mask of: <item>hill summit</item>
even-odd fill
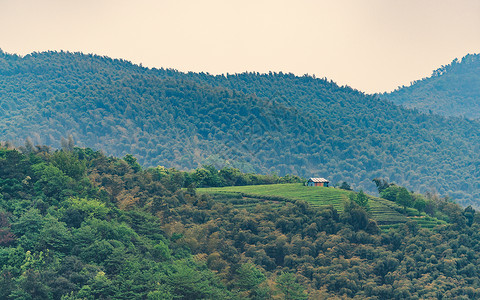
[[[329,178],[333,183],[342,181],[355,182],[355,187],[373,192],[375,187],[371,180],[380,177],[421,192],[432,191],[451,196],[465,205],[475,204],[474,199],[478,199],[480,127],[477,121],[431,115],[397,106],[392,103],[347,87],[341,87],[329,80],[283,73],[245,73],[232,75],[214,76],[203,73],[184,73],[169,69],[148,69],[124,61],[101,56],[64,52],[43,52],[20,56],[0,52],[0,140],[22,144],[27,137],[35,144],[43,144],[58,147],[62,138],[72,136],[79,146],[103,149],[110,155],[123,156],[133,154],[144,167],[160,165],[180,169],[192,169],[204,164],[211,164],[218,168],[230,166],[249,172],[286,174],[290,173],[306,177],[317,176]]]
[[[421,79],[414,82],[409,87],[402,87],[389,94],[382,95],[397,104],[412,108],[416,108],[422,111],[435,113],[448,116],[463,116],[467,118],[474,119],[480,118],[480,54],[468,54],[460,60],[456,59],[449,64],[441,67],[433,72],[431,77]]]

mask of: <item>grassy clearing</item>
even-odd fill
[[[344,202],[352,192],[335,188],[317,187],[307,187],[300,183],[294,183],[292,184],[256,185],[248,186],[238,186],[214,188],[201,188],[197,189],[197,193],[205,193],[221,195],[225,195],[224,199],[237,206],[248,208],[253,207],[260,201],[270,200],[283,201],[302,200],[308,202],[313,206],[318,207],[331,205],[340,212],[344,210]],[[387,229],[406,223],[409,219],[414,220],[422,227],[427,228],[432,228],[445,222],[421,214],[417,210],[408,208],[407,215],[403,214],[403,208],[395,203],[378,197],[369,196],[370,215],[382,228]]]

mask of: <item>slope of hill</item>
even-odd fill
[[[478,299],[480,295],[480,219],[476,211],[441,199],[434,200],[435,211],[447,218],[449,222],[431,229],[422,228],[419,223],[412,221],[382,232],[362,208],[352,205],[339,212],[331,207],[313,207],[304,201],[286,201],[228,197],[214,197],[198,193],[192,188],[183,189],[188,174],[174,169],[151,168],[143,170],[129,157],[120,160],[89,149],[75,148],[71,151],[50,151],[45,147],[17,150],[0,147],[0,299],[64,300],[71,299],[338,299]]]
[[[282,184],[264,185],[244,186],[205,188],[197,189],[198,193],[217,194],[221,194],[228,195],[229,193],[240,194],[248,198],[271,199],[296,201],[295,200],[305,201],[314,207],[326,207],[331,205],[341,213],[344,208],[344,203],[353,192],[340,189],[321,187],[306,187],[301,183],[294,183],[290,184]],[[398,204],[381,198],[369,196],[370,217],[375,220],[382,228],[389,228],[393,225],[403,224],[410,220],[414,220],[425,227],[430,228],[440,224],[445,224],[445,222],[423,215],[415,209],[410,209],[409,214],[405,215],[399,212],[403,209]]]
[[[474,119],[480,118],[480,54],[466,55],[459,62],[456,58],[451,64],[444,66],[434,71],[431,77],[416,81],[407,87],[402,87],[390,93],[381,96],[403,106],[419,109],[425,112],[432,112],[438,114],[449,116],[463,116],[467,118]]]
[[[449,194],[465,205],[473,203],[480,198],[478,165],[480,149],[480,125],[474,121],[429,115],[398,107],[390,103],[323,79],[295,76],[291,74],[261,74],[249,73],[225,76],[211,76],[207,74],[183,73],[170,70],[146,69],[121,60],[77,53],[45,52],[22,57],[0,53],[0,139],[20,144],[29,136],[34,143],[58,146],[62,137],[72,136],[79,145],[104,149],[107,153],[122,156],[131,152],[144,166],[161,165],[182,169],[193,168],[206,163],[220,167],[224,165],[238,167],[245,171],[327,177],[335,183],[345,179],[370,192],[375,190],[372,179],[378,176],[420,191],[435,190],[442,194]]]

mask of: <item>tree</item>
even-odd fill
[[[246,185],[247,183],[245,176],[247,174],[243,174],[239,169],[228,167],[224,167],[219,171],[219,175],[222,177],[225,182],[226,186]]]
[[[151,292],[150,291],[147,295],[147,300],[172,300],[174,299],[173,295],[169,292],[168,287],[169,286],[165,286],[165,290],[158,290]]]
[[[469,206],[464,210],[463,215],[464,216],[466,220],[466,224],[469,226],[471,226],[473,223],[475,219],[475,215],[476,211],[470,206]]]
[[[45,224],[39,233],[39,242],[37,246],[40,249],[45,250],[52,249],[57,250],[62,252],[66,252],[71,249],[71,245],[72,237],[70,231],[66,228],[65,223],[59,221],[55,218],[49,215],[47,215],[44,219]]]
[[[238,276],[237,283],[240,288],[244,290],[253,290],[266,279],[265,275],[258,270],[254,265],[250,263],[246,263],[241,265],[237,272]]]
[[[35,149],[33,143],[30,138],[27,138],[25,141],[25,145],[22,149],[22,152],[26,154],[34,153]]]
[[[443,212],[448,216],[450,222],[454,224],[460,228],[464,228],[467,224],[467,220],[463,210],[462,209],[458,204],[451,202],[446,202],[443,208]]]
[[[39,239],[39,233],[42,229],[45,223],[45,221],[38,209],[31,208],[27,211],[23,213],[21,217],[15,222],[12,225],[12,230],[14,234],[18,237],[23,237],[21,242],[26,249],[33,249],[37,243]]]
[[[344,181],[340,184],[339,188],[345,190],[352,190],[351,186],[345,181]]]
[[[278,287],[283,294],[285,300],[299,300],[308,299],[308,297],[304,291],[304,289],[297,281],[296,277],[291,273],[286,273],[282,272],[282,274],[277,278],[276,282]]]
[[[37,180],[35,184],[35,188],[38,192],[42,192],[48,197],[59,199],[64,195],[68,193],[72,193],[69,189],[73,182],[72,178],[65,175],[60,169],[56,167],[51,164],[42,163],[31,166]]]
[[[221,284],[215,281],[219,280],[210,272],[206,270],[197,270],[194,265],[190,266],[189,261],[185,260],[183,261],[176,261],[172,266],[172,272],[167,279],[168,284],[173,287],[172,293],[175,298],[188,299],[212,299],[217,298],[221,299],[227,296],[224,291],[220,288]]]
[[[380,193],[390,186],[391,186],[385,179],[375,178],[372,180],[376,185],[379,193]]]
[[[49,299],[51,294],[51,288],[46,284],[45,279],[42,273],[38,271],[30,269],[27,269],[17,280],[17,289],[12,291],[10,295],[10,299],[29,299],[36,300]]]
[[[68,176],[76,180],[80,180],[84,176],[86,169],[85,161],[80,161],[77,154],[73,152],[69,151],[57,151],[51,155],[51,160],[52,164],[63,172]]]
[[[74,140],[73,139],[72,135],[69,135],[66,141],[62,136],[61,141],[61,146],[63,151],[69,152],[73,152],[75,144]]]
[[[414,207],[416,209],[421,212],[425,211],[425,210],[427,203],[423,196],[419,195],[415,195],[414,200],[413,208]]]
[[[368,206],[369,199],[367,195],[362,191],[364,190],[360,190],[356,195],[352,193],[351,195],[350,193],[350,200],[353,201],[361,207],[368,211],[369,209],[369,204]]]
[[[360,230],[364,229],[368,226],[369,220],[367,212],[364,208],[359,206],[356,202],[349,199],[349,200],[345,202],[344,207],[344,211],[343,215],[345,222],[353,226],[354,230]]]
[[[396,197],[396,202],[404,207],[404,211],[406,214],[406,207],[411,207],[413,204],[413,198],[406,188],[402,187],[398,190]]]
[[[380,196],[385,199],[395,202],[397,198],[398,193],[401,187],[393,184],[388,187],[384,189],[380,192]]]
[[[214,187],[223,186],[225,185],[225,181],[220,175],[218,170],[212,165],[205,165],[201,168],[196,169],[193,175],[193,177],[198,187]]]
[[[127,154],[123,159],[132,169],[134,172],[138,172],[142,169],[140,165],[137,161],[137,157],[136,159],[133,155],[129,154]]]

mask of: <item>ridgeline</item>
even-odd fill
[[[480,127],[478,122],[461,118],[448,118],[403,108],[391,103],[324,79],[280,73],[261,74],[250,73],[222,76],[213,76],[201,73],[183,73],[172,70],[143,68],[125,61],[78,53],[58,52],[33,53],[22,57],[1,52],[0,58],[0,139],[21,146],[28,137],[33,143],[59,147],[61,139],[70,136],[81,146],[103,149],[106,153],[122,157],[127,154],[133,154],[143,166],[163,166],[185,170],[208,164],[221,168],[227,166],[239,168],[244,171],[283,175],[316,176],[328,177],[332,182],[346,181],[354,184],[354,188],[374,192],[373,178],[379,177],[420,192],[435,191],[443,195],[448,195],[466,207],[469,203],[478,207],[480,175],[479,171]]]
[[[449,64],[441,67],[433,72],[431,77],[421,79],[415,81],[408,87],[401,87],[391,93],[383,94],[382,97],[390,100],[397,104],[412,108],[416,108],[421,111],[434,113],[447,116],[457,116],[472,119],[480,119],[480,54],[468,54],[460,60],[456,59]]]

